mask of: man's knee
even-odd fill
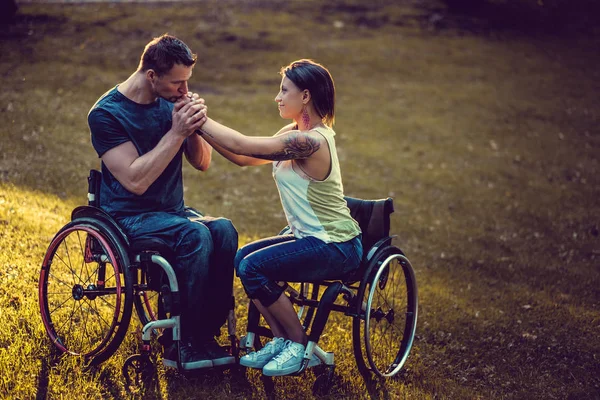
[[[214,218],[210,223],[210,229],[216,246],[218,242],[218,247],[225,251],[232,252],[236,252],[238,245],[238,233],[231,220],[224,218]]]
[[[184,255],[204,251],[208,255],[212,253],[213,249],[213,242],[211,234],[207,227],[201,224],[188,223],[182,231],[180,239],[177,243],[175,250],[178,255]]]

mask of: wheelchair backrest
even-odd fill
[[[381,239],[389,236],[390,228],[390,215],[394,212],[393,199],[389,198],[376,200],[364,200],[346,196],[345,199],[350,210],[351,215],[358,223],[362,231],[362,241],[365,254],[375,243]]]

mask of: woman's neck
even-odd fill
[[[312,129],[321,124],[322,124],[322,119],[312,113],[308,113],[308,118],[302,116],[302,114],[296,119],[294,119],[297,129],[301,131],[307,131]]]

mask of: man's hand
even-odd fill
[[[202,124],[203,125],[206,121],[208,117],[207,113],[208,109],[208,105],[207,107],[204,99],[200,97],[197,93],[189,92],[188,91],[187,97],[191,100],[189,101],[194,101],[196,100],[205,105],[205,108],[203,109],[205,117]],[[196,129],[196,133],[200,133],[200,131]]]
[[[207,110],[203,100],[197,95],[189,93],[175,103],[172,116],[172,129],[181,136],[188,137],[203,125],[207,118],[206,116]]]

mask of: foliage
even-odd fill
[[[457,19],[440,30],[430,22],[437,3],[378,1],[285,2],[273,0],[235,2],[210,0],[181,4],[22,4],[14,23],[0,32],[0,73],[4,80],[0,100],[0,305],[0,392],[12,398],[121,398],[125,396],[120,369],[126,357],[135,352],[139,327],[134,322],[120,352],[96,369],[85,369],[80,360],[54,355],[41,324],[37,302],[37,282],[40,264],[50,239],[69,218],[70,211],[85,200],[87,172],[100,164],[90,145],[85,116],[96,98],[132,73],[145,42],[167,31],[184,39],[200,57],[190,87],[206,98],[212,117],[248,134],[272,134],[282,125],[273,101],[279,82],[278,68],[297,58],[310,57],[330,67],[338,93],[336,132],[347,195],[368,198],[394,196],[396,208],[392,223],[397,242],[415,265],[421,302],[417,341],[402,376],[384,383],[367,384],[358,376],[351,351],[348,317],[331,320],[326,330],[322,347],[336,353],[337,377],[330,398],[596,398],[600,395],[599,354],[600,215],[599,132],[599,82],[597,38],[524,35],[508,30],[477,36]],[[268,167],[237,168],[215,154],[213,165],[205,174],[185,168],[186,202],[210,214],[230,217],[242,235],[242,242],[276,233],[285,222]],[[307,398],[315,376],[276,379],[272,394],[254,370],[244,374],[229,371],[184,375],[159,368],[160,388],[145,397],[176,398]],[[246,302],[241,287],[236,283],[238,330],[243,335]]]

